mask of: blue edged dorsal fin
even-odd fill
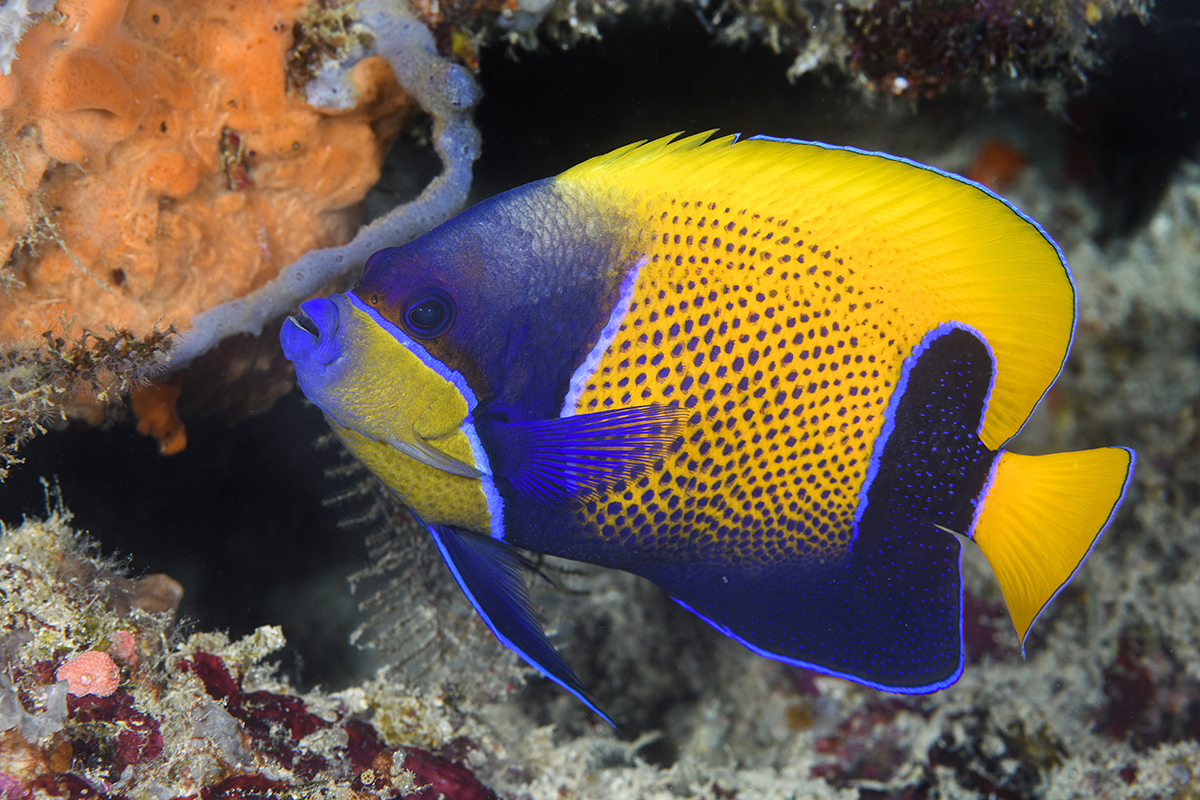
[[[539,503],[550,504],[574,498],[603,494],[613,483],[630,477],[643,467],[650,466],[664,457],[690,412],[674,406],[646,405],[551,419],[514,423],[478,420],[477,429],[489,453],[493,476],[506,480],[521,494]]]
[[[473,606],[500,641],[540,673],[574,695],[612,726],[617,727],[598,707],[579,679],[550,643],[535,616],[525,581],[524,560],[514,548],[480,535],[444,526],[427,526],[437,546],[456,580]]]

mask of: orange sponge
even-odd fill
[[[137,429],[139,433],[152,436],[158,441],[161,455],[173,455],[179,453],[186,447],[187,439],[185,426],[177,412],[176,403],[181,390],[179,386],[167,384],[153,383],[136,388],[131,394],[131,404],[138,420]]]
[[[59,0],[56,10],[24,33],[9,75],[0,77],[0,336],[5,348],[35,343],[42,332],[65,322],[67,329],[121,327],[139,334],[175,321],[184,329],[193,314],[256,290],[308,249],[343,244],[359,225],[358,205],[378,177],[386,149],[414,107],[382,59],[370,56],[353,67],[357,104],[342,110],[312,108],[301,91],[289,89],[288,54],[306,7],[304,0],[159,0]]]

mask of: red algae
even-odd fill
[[[496,794],[482,785],[469,770],[444,758],[413,747],[403,747],[399,750],[404,753],[403,768],[413,774],[414,782],[422,789],[403,796],[417,800],[437,800],[442,797],[458,800],[496,800]]]
[[[848,8],[845,15],[851,55],[850,69],[861,74],[868,86],[876,91],[914,99],[938,96],[954,85],[982,77],[1039,78],[1066,70],[1077,61],[1091,62],[1091,57],[1084,49],[1077,53],[1063,43],[1076,39],[1085,44],[1089,38],[1087,21],[1066,3],[1031,3],[1024,0],[979,0],[967,3],[946,3],[933,0],[877,0],[865,9]]]

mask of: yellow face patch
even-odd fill
[[[402,503],[429,524],[446,524],[473,530],[488,531],[490,518],[479,480],[446,473],[402,453],[386,442],[370,438],[355,430],[343,427],[330,419],[331,427],[350,451],[395,492]],[[470,458],[470,448],[463,436],[461,442],[466,448],[456,447],[450,450],[463,458]]]
[[[335,356],[327,364],[313,363],[293,353],[298,378],[307,396],[324,411],[327,419],[349,449],[385,482],[412,511],[428,524],[448,524],[487,532],[492,518],[477,469],[476,456],[463,424],[468,412],[468,403],[459,387],[425,363],[391,331],[343,295],[334,295],[327,301],[336,307],[336,327],[318,347]]]

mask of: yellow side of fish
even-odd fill
[[[804,291],[823,295],[827,307],[839,293],[838,320],[883,334],[877,353],[897,376],[901,361],[925,332],[953,318],[983,333],[996,358],[998,373],[980,438],[988,448],[998,449],[1017,433],[1061,369],[1074,333],[1074,292],[1066,265],[1054,276],[1047,276],[1046,262],[1063,262],[1052,242],[1019,213],[998,214],[996,197],[930,169],[913,169],[914,163],[820,145],[750,139],[731,146],[734,136],[705,141],[707,133],[671,141],[670,136],[647,144],[632,145],[584,162],[557,177],[556,186],[566,194],[574,190],[637,209],[631,247],[650,248],[655,260],[643,270],[636,294],[652,302],[660,289],[687,279],[709,276],[723,294],[787,293],[788,282],[780,276],[799,267],[780,264],[782,256],[804,254],[803,271],[817,265],[819,274],[801,283]],[[715,264],[699,266],[691,260],[726,255],[739,261],[745,280],[731,279]],[[616,353],[606,367],[615,368],[621,360]],[[710,243],[717,236],[722,240],[721,252]]]
[[[574,407],[579,414],[621,406],[678,402],[712,387],[716,396],[691,407],[701,418],[679,452],[650,477],[655,508],[667,508],[673,494],[689,515],[715,509],[710,538],[730,516],[778,525],[781,520],[804,520],[783,541],[772,544],[750,535],[732,544],[737,558],[759,559],[770,546],[829,559],[848,548],[869,461],[904,362],[928,331],[951,321],[977,331],[989,345],[996,364],[994,386],[978,436],[989,449],[998,450],[1018,432],[1061,370],[1074,334],[1074,288],[1060,251],[1035,224],[978,187],[909,162],[815,144],[726,138],[707,141],[703,135],[633,145],[583,163],[556,178],[556,190],[635,210],[627,247],[643,259],[629,314]],[[1132,457],[1124,449],[1058,455],[1056,463],[1004,453],[975,536],[997,575],[1022,641],[1041,610],[1076,572],[1121,499]],[[637,492],[626,492],[626,520],[649,516]],[[666,373],[654,360],[683,346]],[[798,347],[814,355],[803,362],[793,356]],[[1057,544],[1046,548],[1050,528]]]

